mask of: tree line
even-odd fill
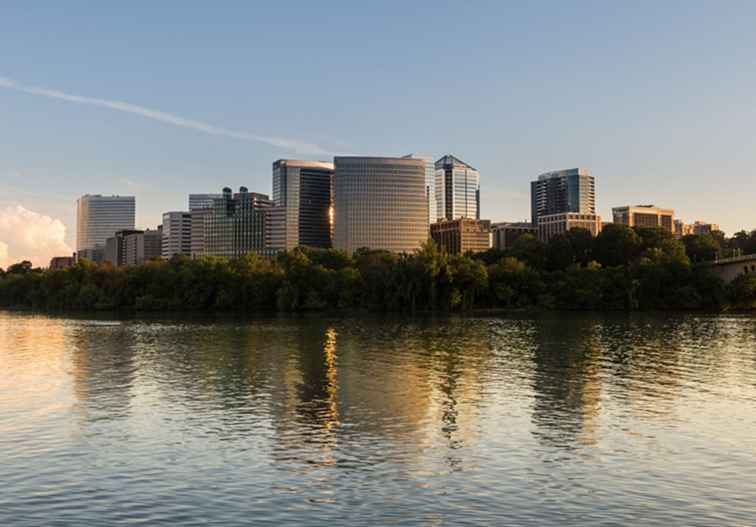
[[[125,310],[136,311],[229,310],[253,312],[280,311],[287,312],[350,309],[402,312],[423,311],[462,311],[478,308],[597,310],[715,310],[756,308],[756,275],[744,275],[728,285],[695,263],[721,256],[756,253],[756,231],[727,238],[718,233],[676,239],[662,229],[633,228],[610,223],[595,239],[587,230],[574,229],[543,244],[531,235],[523,235],[507,250],[464,255],[451,255],[430,241],[413,254],[394,254],[386,251],[362,249],[351,255],[332,249],[297,248],[272,258],[251,254],[231,259],[216,257],[157,259],[140,266],[114,268],[110,265],[84,261],[64,270],[41,270],[24,261],[0,271],[0,306],[52,310]]]

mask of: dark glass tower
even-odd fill
[[[585,169],[575,168],[545,173],[539,176],[537,180],[531,183],[531,209],[533,226],[537,226],[539,217],[555,214],[569,213],[590,214],[596,215],[595,196],[595,180]]]

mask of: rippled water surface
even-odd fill
[[[756,525],[756,318],[738,316],[648,315],[551,315],[533,318],[363,319],[173,320],[71,319],[0,312],[0,525],[372,525]]]

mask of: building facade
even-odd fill
[[[351,253],[360,248],[382,249],[398,253],[415,251],[428,239],[429,231],[426,192],[426,166],[423,159],[378,157],[335,157],[334,209],[334,247]]]
[[[603,225],[601,217],[594,214],[563,213],[541,216],[540,215],[538,225],[538,239],[546,244],[554,236],[565,233],[574,228],[579,228],[584,229],[590,232],[592,236],[596,236],[601,232]]]
[[[230,188],[224,188],[222,198],[214,200],[210,214],[205,218],[205,249],[204,254],[211,256],[236,257],[252,252],[262,254],[271,254],[276,251],[267,245],[266,211],[273,207],[273,203],[267,195],[249,192],[246,187],[241,187],[239,193],[233,195]]]
[[[75,258],[72,256],[62,256],[60,257],[53,257],[50,262],[49,267],[50,270],[61,270],[66,268],[71,267],[75,264]]]
[[[575,213],[583,215],[596,215],[596,200],[595,181],[593,177],[589,175],[587,170],[582,168],[575,168],[545,173],[539,176],[536,181],[531,182],[531,212],[533,225],[537,227],[540,216],[569,213]]]
[[[487,220],[478,220],[467,218],[460,218],[453,220],[443,220],[431,225],[431,237],[435,243],[442,247],[450,254],[461,254],[482,252],[491,248],[491,222]]]
[[[129,236],[138,235],[142,235],[144,231],[131,229],[129,230],[121,230],[115,233],[116,234],[106,240],[104,255],[104,261],[110,263],[116,267],[127,265],[127,240]]]
[[[188,194],[188,208],[189,212],[202,209],[207,209],[211,208],[214,200],[222,198],[222,194],[216,193],[204,193],[200,194]]]
[[[524,234],[530,234],[537,237],[538,233],[537,228],[534,227],[532,223],[522,222],[503,222],[501,223],[494,223],[491,228],[492,232],[492,246],[499,250],[507,250]]]
[[[480,174],[476,169],[452,155],[446,155],[435,162],[435,186],[438,220],[445,219],[450,220],[462,218],[480,219]]]
[[[435,164],[431,155],[427,154],[422,154],[414,153],[403,157],[407,158],[422,159],[425,163],[425,191],[428,214],[428,221],[429,225],[435,223],[438,219],[438,208],[436,198],[436,173]]]
[[[76,252],[98,248],[103,250],[107,239],[114,236],[117,231],[123,230],[134,229],[135,221],[135,198],[131,196],[113,196],[91,195],[87,194],[78,198],[76,206]]]
[[[191,245],[192,237],[192,216],[190,212],[184,211],[174,211],[164,213],[162,217],[162,246],[161,253],[163,258],[169,259],[176,255],[190,255],[192,250]]]
[[[626,206],[613,208],[613,222],[631,227],[661,228],[671,233],[675,234],[674,210],[670,209],[660,208],[653,205],[639,205],[635,206]]]
[[[707,222],[699,221],[695,221],[691,226],[692,234],[698,235],[711,234],[720,231],[720,226],[717,224],[712,224]]]
[[[275,221],[282,222],[274,228],[278,234],[282,234],[283,248],[290,249],[301,246],[328,248],[332,246],[332,218],[334,163],[327,162],[281,159],[273,162],[273,201],[275,206],[283,210],[275,216]]]
[[[207,219],[212,213],[212,206],[209,208],[201,208],[190,211],[191,220],[190,237],[190,252],[192,257],[195,258],[199,257],[205,254],[206,250],[205,237],[205,227]]]
[[[161,229],[154,230],[146,229],[148,230],[133,233],[126,235],[124,239],[125,265],[130,266],[142,265],[146,262],[154,258],[160,258],[162,254],[162,233]]]

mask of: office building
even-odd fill
[[[91,195],[86,194],[77,200],[76,217],[76,252],[97,248],[103,249],[108,238],[113,237],[116,232],[122,230],[134,229],[135,221],[135,198],[131,196],[113,196]],[[85,253],[91,256],[93,253]]]
[[[75,258],[72,256],[62,256],[58,257],[52,257],[49,266],[49,270],[60,270],[68,268],[73,266],[75,262]]]
[[[589,175],[587,169],[575,168],[549,172],[541,175],[531,183],[531,200],[532,222],[534,226],[538,227],[538,221],[541,216],[569,213],[575,213],[581,215],[596,215],[595,182],[593,177]]]
[[[476,169],[452,155],[446,155],[435,162],[435,185],[438,220],[445,219],[450,220],[461,218],[480,219],[480,174]]]
[[[675,234],[674,217],[674,210],[661,208],[651,205],[639,205],[635,206],[626,206],[613,208],[613,222],[631,227],[661,228],[671,233]]]
[[[674,235],[678,239],[688,235],[693,234],[693,225],[687,224],[682,220],[676,219],[673,222]]]
[[[127,234],[124,238],[125,265],[129,266],[142,265],[146,262],[154,258],[160,258],[162,253],[162,228],[148,230]]]
[[[477,220],[469,218],[459,218],[454,220],[443,220],[431,225],[431,236],[434,242],[451,254],[461,254],[482,252],[491,248],[491,222],[487,220]]]
[[[116,267],[127,265],[126,252],[127,251],[126,242],[128,236],[138,234],[144,234],[141,230],[130,229],[117,231],[114,235],[106,240],[103,260],[110,263]]]
[[[201,208],[190,211],[191,220],[190,237],[190,253],[193,258],[196,258],[205,254],[205,226],[207,219],[212,213],[212,208]]]
[[[382,249],[398,253],[415,251],[428,239],[429,231],[426,194],[426,165],[422,159],[379,157],[335,157],[334,209],[334,247],[351,253],[360,248]]]
[[[507,250],[524,234],[530,234],[537,238],[537,230],[532,223],[522,222],[503,222],[492,224],[492,247],[501,250]]]
[[[224,195],[217,193],[204,193],[200,194],[188,194],[188,208],[189,212],[202,209],[207,209],[211,208],[214,200],[217,199],[221,199]]]
[[[94,263],[101,263],[104,261],[105,253],[105,244],[92,248],[79,250],[76,254],[76,262],[84,261],[88,261]]]
[[[719,224],[713,224],[706,222],[699,221],[695,221],[691,226],[692,234],[698,235],[711,234],[721,230]]]
[[[407,158],[422,159],[425,163],[425,191],[428,214],[428,221],[429,225],[435,223],[438,219],[438,208],[436,200],[436,173],[435,164],[432,157],[428,154],[418,154],[414,153],[403,157]]]
[[[332,204],[334,165],[330,162],[281,159],[273,162],[273,201],[276,207],[283,209],[275,218],[281,223],[275,227],[279,235],[283,235],[283,249],[290,249],[301,246],[328,248],[332,246]]]
[[[594,236],[598,235],[601,231],[603,227],[601,217],[594,214],[564,213],[555,214],[540,216],[538,222],[538,237],[542,242],[547,243],[553,236],[565,233],[574,228],[579,228],[587,230]]]
[[[162,247],[161,252],[163,258],[169,259],[176,255],[191,255],[192,215],[186,211],[173,211],[164,213],[162,217]]]
[[[273,203],[266,194],[250,193],[246,187],[241,187],[239,193],[233,195],[230,188],[223,188],[223,198],[214,200],[210,214],[205,219],[205,249],[204,254],[211,256],[235,257],[252,252],[263,254],[271,254],[276,251],[267,245],[266,210],[273,207]]]

